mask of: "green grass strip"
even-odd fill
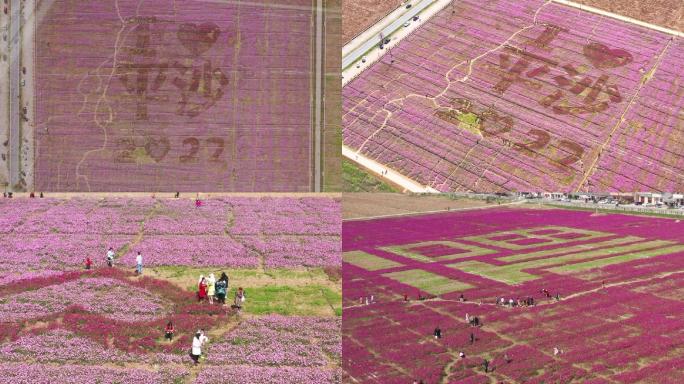
[[[374,271],[401,266],[403,265],[400,263],[370,254],[363,251],[351,251],[343,253],[343,261],[367,270]]]
[[[561,274],[578,271],[584,271],[590,269],[602,267],[640,259],[653,257],[684,251],[684,245],[677,245],[669,247],[656,249],[646,251],[629,253],[623,255],[600,259],[574,264],[565,265],[548,269],[551,272]]]
[[[386,277],[417,288],[434,295],[440,295],[445,293],[459,291],[471,288],[473,287],[471,285],[463,282],[422,270],[415,269],[411,270],[382,274]]]
[[[353,163],[347,159],[343,159],[342,164],[343,192],[399,192],[389,185],[368,172],[359,168]]]
[[[445,265],[448,267],[460,270],[464,272],[481,276],[491,280],[497,281],[512,285],[527,281],[538,279],[538,276],[523,272],[518,268],[514,268],[511,266],[506,266],[502,267],[477,261],[465,261],[467,262]]]
[[[514,262],[523,261],[540,257],[546,257],[558,254],[564,254],[576,252],[586,251],[594,249],[612,246],[617,246],[632,243],[638,241],[644,241],[645,239],[633,236],[627,236],[627,237],[589,244],[585,244],[559,248],[549,249],[540,251],[497,258],[497,260],[508,262]]]

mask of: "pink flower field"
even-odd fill
[[[254,197],[228,197],[205,199],[198,208],[192,199],[117,198],[74,198],[64,199],[0,199],[0,384],[20,383],[179,384],[231,383],[258,384],[304,383],[341,384],[341,329],[340,296],[341,233],[339,200],[334,198]],[[213,270],[226,271],[230,279],[226,306],[197,301],[196,283],[198,275]],[[209,339],[203,347],[200,365],[194,366],[189,353],[196,330],[204,329]],[[246,301],[240,311],[230,307],[237,286],[245,287]],[[145,268],[142,277],[133,273],[137,250],[143,253]],[[117,251],[112,269],[105,265],[106,250],[111,246]],[[164,328],[170,320],[176,329],[172,340],[164,339]],[[94,261],[91,270],[83,269],[86,256]]]
[[[119,254],[116,263],[134,267],[136,252],[142,252],[145,265],[224,266],[238,268],[255,268],[262,262],[267,268],[317,267],[340,266],[340,202],[330,198],[309,198],[269,197],[260,198],[232,197],[205,200],[199,209],[191,199],[112,198],[102,199],[73,198],[65,200],[49,199],[26,199],[0,200],[0,230],[2,234],[0,241],[0,284],[17,280],[21,276],[27,277],[82,267],[86,257],[90,257],[96,265],[104,263],[106,250],[112,246]]]
[[[480,210],[344,222],[343,231],[344,322],[343,327],[343,380],[361,383],[407,383],[422,379],[426,384],[512,382],[541,383],[586,383],[681,382],[684,378],[678,351],[684,347],[682,340],[684,305],[679,299],[684,288],[684,223],[672,219],[539,208],[493,208]],[[497,305],[502,300],[534,298],[534,305]],[[482,326],[470,326],[465,316],[477,316]],[[442,338],[432,337],[435,327],[442,329]],[[374,295],[374,303],[364,304],[368,296]],[[482,364],[485,359],[489,362],[487,373]],[[471,332],[476,340],[470,343]]]
[[[343,144],[427,186],[443,191],[493,191],[511,190],[672,191],[684,188],[684,153],[682,149],[682,89],[684,44],[682,38],[545,0],[508,0],[484,2],[470,0],[452,2],[343,88]]]

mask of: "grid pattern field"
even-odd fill
[[[422,378],[427,383],[478,382],[633,382],[654,380],[662,369],[674,381],[683,379],[673,351],[683,349],[680,315],[684,313],[684,304],[677,293],[684,291],[684,223],[668,219],[562,210],[493,208],[480,210],[344,222],[343,227],[343,274],[344,282],[343,365],[345,377],[358,383],[400,383]],[[439,255],[455,251],[434,245],[469,244],[489,251],[470,255],[464,250],[442,260]],[[502,299],[516,301],[532,297],[536,305],[510,307],[496,304]],[[484,326],[472,327],[464,321],[467,315],[478,317]],[[441,327],[443,336],[440,340],[431,335],[434,328]],[[408,249],[424,254],[422,259],[401,251]],[[364,268],[363,257],[373,260],[373,268]],[[372,294],[375,301],[367,305],[362,299]],[[481,364],[486,358],[491,363],[486,373]],[[354,263],[348,263],[347,254],[357,255]],[[473,343],[468,340],[471,331],[477,340]],[[656,338],[665,344],[653,345]],[[553,354],[557,347],[564,353]]]
[[[684,119],[678,112],[683,107],[684,41],[678,37],[544,0],[454,1],[401,42],[388,54],[345,86],[343,112],[344,144],[355,150],[419,182],[441,191],[570,190],[610,191],[675,190],[684,188],[684,158],[682,150]]]

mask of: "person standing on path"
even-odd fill
[[[215,289],[216,280],[214,275],[212,272],[207,280],[207,295],[209,303],[212,304],[214,303]]]
[[[207,296],[207,284],[206,280],[204,276],[200,276],[200,278],[198,288],[198,301],[203,301]]]
[[[169,321],[166,326],[165,329],[165,338],[170,341],[172,341],[175,330],[171,321]]]
[[[242,287],[239,287],[235,294],[234,306],[238,311],[239,312],[242,308],[242,304],[245,300],[245,293]]]
[[[85,261],[85,268],[86,270],[90,270],[92,265],[92,262],[90,258],[91,257],[87,257]]]
[[[140,251],[137,252],[136,261],[136,272],[138,275],[142,275],[143,263],[143,261],[142,256]]]
[[[107,258],[107,265],[110,267],[114,266],[113,265],[113,261],[115,254],[115,253],[112,247],[111,246],[107,252],[106,260]]]
[[[219,304],[224,305],[225,305],[225,300],[228,287],[228,279],[226,274],[222,273],[221,277],[219,279],[215,284],[216,298]]]
[[[199,365],[199,360],[201,353],[202,342],[201,339],[202,334],[198,331],[193,338],[192,343],[191,356],[193,360],[195,365]]]

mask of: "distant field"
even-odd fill
[[[402,4],[403,0],[350,0],[342,2],[342,19],[343,45],[350,41],[359,34],[372,26],[385,16]]]
[[[565,210],[494,208],[480,210],[347,222],[343,223],[343,274],[344,282],[343,367],[346,378],[357,383],[405,383],[420,377],[428,384],[449,383],[525,382],[533,383],[650,382],[658,377],[674,383],[684,379],[676,352],[684,347],[681,337],[683,302],[678,299],[684,287],[684,223],[671,219]],[[535,298],[536,306],[508,308],[494,304],[498,298]],[[466,314],[479,316],[484,325],[478,328],[469,327],[464,321]],[[361,299],[373,294],[377,304],[359,305]],[[437,340],[430,335],[438,325],[446,336]],[[544,297],[540,289],[560,295],[561,301]],[[481,365],[484,358],[492,362],[486,374]],[[471,331],[478,340],[473,344],[468,341]],[[430,298],[425,301],[416,300],[420,294]],[[554,356],[554,346],[564,351]],[[462,293],[468,301],[457,300]],[[462,350],[467,358],[457,357]],[[504,355],[512,360],[507,364]]]
[[[442,191],[561,190],[624,191],[657,190],[675,190],[684,188],[684,119],[678,112],[684,104],[683,40],[670,35],[558,4],[539,0],[478,2],[466,0],[452,3],[392,49],[392,57],[386,56],[344,87],[343,124],[345,145],[421,183]]]

